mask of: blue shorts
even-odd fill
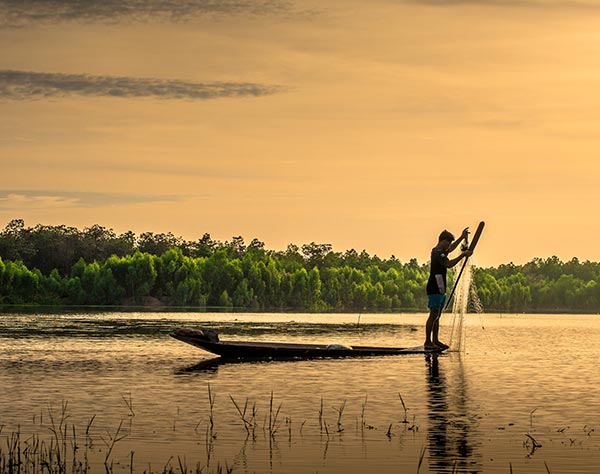
[[[445,301],[446,301],[446,294],[429,294],[428,297],[428,308],[431,309],[435,310],[439,310],[443,309]]]

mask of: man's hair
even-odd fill
[[[454,235],[448,231],[447,230],[443,230],[439,236],[439,242],[441,242],[443,240],[448,240],[449,242],[453,242],[455,239]]]

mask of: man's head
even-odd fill
[[[444,230],[444,232],[443,230],[439,236],[438,245],[438,246],[444,248],[442,249],[447,250],[455,239],[453,234],[446,230]]]

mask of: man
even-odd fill
[[[439,237],[437,246],[432,249],[431,256],[431,267],[429,279],[427,284],[428,304],[430,312],[426,325],[426,337],[424,346],[426,350],[444,350],[448,348],[448,345],[441,343],[438,338],[439,328],[439,319],[446,300],[446,278],[447,268],[453,267],[463,259],[472,255],[472,251],[468,250],[463,251],[459,256],[453,259],[448,259],[448,254],[457,248],[461,241],[468,239],[468,228],[465,228],[458,240],[455,241],[453,234],[446,230],[441,233]]]

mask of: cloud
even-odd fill
[[[66,97],[74,95],[84,96],[134,98],[147,97],[165,99],[177,99],[200,100],[234,97],[255,97],[273,94],[284,90],[281,86],[254,83],[234,82],[208,82],[204,83],[148,78],[97,76],[82,74],[45,73],[24,71],[6,70],[0,70],[0,98],[19,100],[38,98]]]
[[[80,22],[101,22],[110,23],[120,21],[140,22],[153,21],[185,21],[197,16],[216,15],[263,15],[277,13],[285,13],[291,11],[290,2],[285,0],[103,0],[99,1],[87,0],[0,0],[0,27],[22,27],[34,24],[43,24],[75,21]]]
[[[173,195],[141,195],[122,193],[73,192],[42,190],[1,190],[0,195],[0,209],[20,209],[27,208],[31,209],[52,208],[90,208],[121,205],[155,202],[178,202],[184,200],[187,196]]]

